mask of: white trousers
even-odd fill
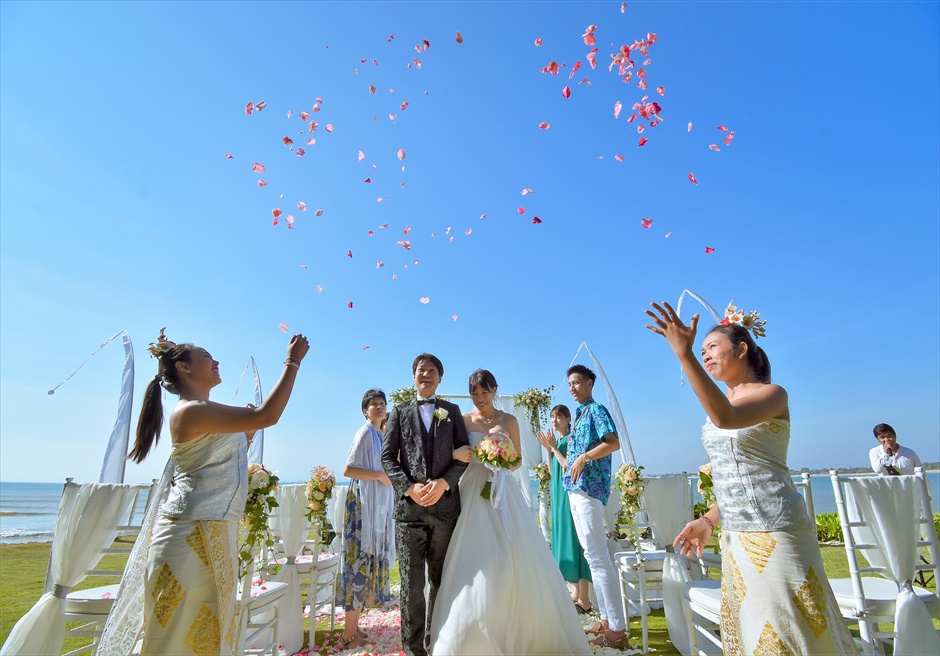
[[[617,632],[625,630],[626,623],[623,605],[620,596],[618,578],[607,545],[603,503],[580,490],[573,490],[568,493],[573,521],[579,541],[584,551],[584,555],[590,569],[597,598],[601,620],[608,621],[610,630]]]

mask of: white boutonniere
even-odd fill
[[[438,427],[442,423],[447,420],[448,416],[447,410],[443,408],[436,408],[433,413],[433,417],[437,419],[438,423]]]

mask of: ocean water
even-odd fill
[[[0,481],[0,544],[52,541],[63,485],[59,483],[16,483]],[[816,514],[836,512],[834,493],[828,475],[812,476],[812,485]],[[940,472],[933,471],[927,474],[928,485],[931,497],[933,513],[940,512]],[[146,502],[146,492],[140,495],[135,513],[138,519],[142,513]],[[537,495],[538,485],[533,477],[531,481],[533,499]],[[697,491],[694,491],[695,500],[700,501]]]
[[[51,542],[63,489],[63,483],[25,483],[0,481],[0,544],[11,544],[31,542]],[[145,507],[147,492],[139,494],[135,516],[139,521]]]

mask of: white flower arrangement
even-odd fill
[[[540,390],[536,388],[531,388],[513,397],[515,404],[526,408],[530,427],[533,433],[537,435],[541,427],[541,422],[548,423],[548,417],[552,398],[553,386],[544,390]]]
[[[538,500],[548,507],[552,506],[551,505],[550,487],[551,473],[548,463],[543,462],[539,462],[533,469],[535,477],[539,484]]]
[[[160,328],[160,333],[156,342],[151,342],[148,347],[148,350],[152,357],[158,357],[167,352],[176,345],[176,343],[168,340],[165,336],[166,327]]]
[[[617,530],[626,534],[632,543],[636,546],[637,535],[636,526],[636,518],[641,506],[641,500],[645,484],[645,479],[642,475],[643,467],[625,463],[620,466],[614,477],[614,483],[621,497],[621,507],[617,517]]]
[[[448,417],[448,411],[443,408],[436,408],[433,412],[433,416],[437,421],[439,427]]]
[[[317,530],[322,541],[323,531],[327,522],[327,512],[328,502],[332,497],[336,481],[333,471],[323,466],[316,466],[310,471],[311,477],[306,486],[306,494],[308,502],[306,517],[313,524],[312,528]]]
[[[242,522],[242,528],[247,531],[247,535],[242,542],[238,552],[239,566],[239,577],[243,575],[247,566],[253,559],[255,548],[263,544],[269,547],[275,545],[269,529],[268,518],[271,510],[278,506],[275,496],[278,488],[278,477],[262,465],[257,463],[250,463],[247,469],[249,480],[249,490]]]
[[[416,398],[416,390],[414,386],[413,386],[393,390],[389,395],[389,399],[394,405],[399,406],[409,402]]]

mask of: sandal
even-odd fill
[[[613,649],[624,650],[630,648],[629,635],[625,629],[622,636],[618,638],[611,637],[614,632],[606,630],[601,632],[598,637],[590,641],[592,645],[602,647],[608,647]]]
[[[579,615],[584,614],[590,612],[593,608],[594,607],[586,608],[582,607],[579,602],[575,602],[575,606]]]
[[[362,636],[357,633],[356,635],[347,640],[340,636],[339,642],[339,646],[342,650],[355,649],[361,647],[365,642]]]
[[[585,629],[585,634],[587,635],[591,634],[600,635],[606,630],[602,622],[603,621],[598,621],[590,627]]]

